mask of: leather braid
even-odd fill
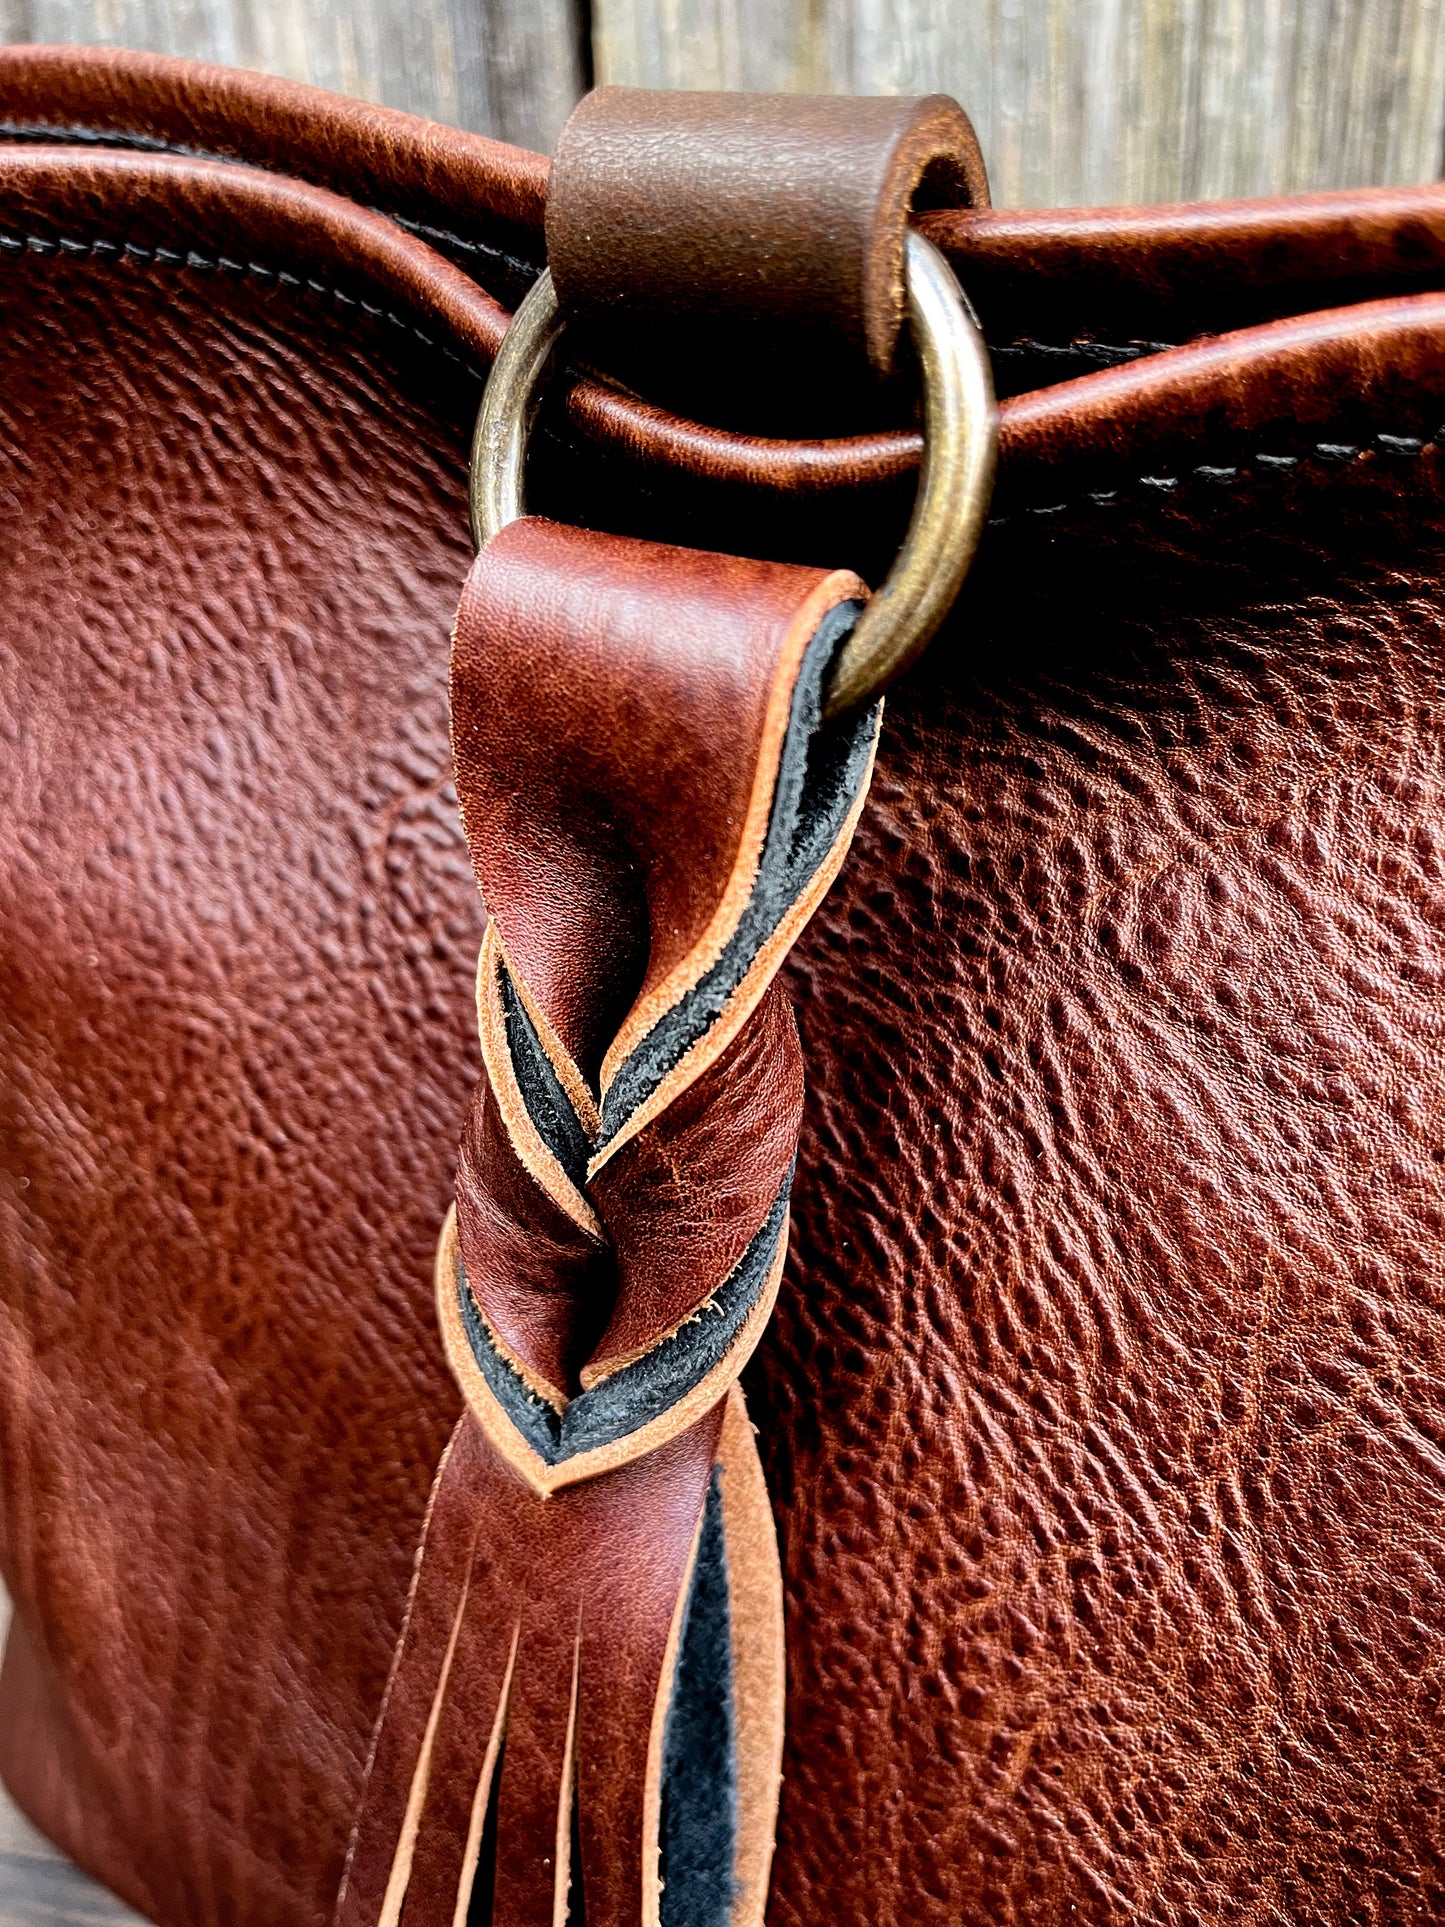
[[[507,527],[478,557],[458,616],[453,659],[453,732],[458,791],[474,866],[490,916],[477,979],[483,1073],[470,1107],[435,1281],[443,1340],[467,1407],[436,1485],[410,1613],[381,1722],[337,1927],[453,1927],[486,1872],[495,1927],[567,1917],[580,1880],[589,1927],[759,1927],[765,1902],[781,1767],[784,1668],[781,1576],[773,1521],[737,1378],[763,1330],[780,1283],[803,1099],[802,1050],[777,968],[839,867],[869,782],[878,714],[823,727],[820,693],[864,591],[854,577],[671,549],[526,520]],[[495,1812],[495,1864],[481,1869],[487,1812]]]
[[[541,1491],[587,1478],[652,1449],[716,1404],[749,1356],[772,1309],[786,1249],[789,1193],[802,1105],[801,1057],[793,1014],[776,986],[769,986],[741,1031],[715,1060],[677,1083],[674,1097],[645,1125],[599,1146],[597,1118],[570,1102],[495,937],[489,934],[480,962],[479,1001],[486,1078],[474,1100],[462,1147],[458,1186],[461,1233],[452,1276],[439,1279],[443,1329],[452,1366],[492,1444]]]
[[[517,891],[497,851],[512,798],[495,784],[496,755],[459,738],[458,765],[478,870],[493,918],[480,959],[477,1006],[484,1067],[463,1140],[457,1188],[458,1234],[440,1268],[439,1307],[449,1358],[471,1407],[494,1447],[541,1492],[596,1475],[655,1448],[716,1404],[756,1346],[775,1299],[787,1245],[788,1199],[804,1100],[801,1055],[792,1009],[773,979],[780,961],[841,860],[870,767],[877,715],[821,732],[820,691],[859,594],[851,578],[770,570],[784,577],[790,622],[775,627],[759,711],[766,720],[736,849],[708,866],[723,883],[715,901],[679,880],[676,845],[726,840],[696,812],[686,822],[650,772],[613,786],[583,830],[604,855],[578,865],[595,886],[582,917],[569,891]],[[571,579],[577,543],[571,532],[534,524],[515,544],[544,550],[526,565],[529,605],[542,567],[550,582]],[[617,979],[628,969],[642,980],[614,1036],[607,1037]],[[694,924],[657,968],[658,926],[676,928],[681,897]],[[625,742],[602,753],[625,767],[632,753]],[[524,956],[534,958],[543,987],[529,980]],[[566,839],[575,866],[578,825]]]

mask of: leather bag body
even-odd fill
[[[782,1546],[789,1665],[784,1780],[768,1918],[775,1926],[1406,1921],[1445,1914],[1445,1286],[1445,882],[1440,427],[1445,376],[1445,192],[1424,187],[1173,210],[923,214],[981,315],[1002,399],[999,483],[985,544],[947,629],[888,699],[871,791],[847,863],[784,968],[807,1078],[789,1257],[771,1326],[744,1378]],[[144,57],[6,48],[0,62],[0,1568],[16,1610],[0,1683],[0,1773],[47,1834],[160,1927],[321,1927],[333,1909],[436,1465],[461,1406],[434,1322],[431,1269],[478,1063],[473,995],[483,920],[450,781],[447,642],[467,564],[466,455],[485,371],[543,255],[548,166],[540,157],[280,83]],[[905,523],[919,456],[905,389],[839,378],[787,400],[718,354],[659,367],[650,398],[584,371],[556,383],[538,434],[535,494],[552,517],[588,527],[881,577]]]

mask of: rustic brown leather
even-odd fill
[[[621,539],[527,518],[493,536],[471,569],[454,632],[451,709],[457,787],[473,863],[490,918],[478,980],[484,1074],[472,1099],[457,1172],[457,1216],[438,1257],[438,1307],[447,1353],[470,1408],[442,1466],[337,1919],[339,1927],[449,1927],[484,1885],[498,1927],[565,1915],[574,1809],[586,1917],[593,1927],[657,1927],[686,1872],[669,1858],[662,1816],[674,1782],[661,1748],[690,1611],[689,1574],[722,1436],[723,1410],[771,1312],[787,1244],[787,1207],[802,1115],[803,1079],[792,1009],[774,982],[786,953],[840,865],[867,786],[878,715],[821,723],[830,667],[864,592],[857,578]],[[782,1581],[771,1552],[773,1609],[752,1625],[727,1602],[729,1650],[776,1649]],[[750,1856],[731,1826],[703,1874],[725,1894]],[[711,1797],[746,1807],[730,1776],[749,1748],[733,1745]],[[752,1696],[714,1675],[729,1720],[746,1725]],[[757,1456],[746,1436],[718,1475],[729,1486]],[[482,1839],[499,1757],[503,1759],[495,1839]],[[768,1803],[776,1809],[777,1743],[763,1763]]]
[[[1214,333],[1374,297],[1423,291],[1445,281],[1445,188],[1428,185],[1257,201],[1140,209],[1027,211],[972,209],[923,214],[920,224],[954,261],[986,326],[1001,395],[1048,384]],[[542,157],[267,77],[167,58],[95,49],[0,46],[0,135],[153,145],[224,156],[333,188],[391,214],[512,304],[542,261],[547,166]],[[789,388],[698,366],[691,354],[680,365],[647,370],[646,394],[662,400],[664,387],[714,424],[740,409],[743,429],[709,434],[640,400],[584,380],[568,392],[568,413],[578,430],[646,457],[672,439],[704,472],[755,487],[798,487],[841,495],[913,471],[917,440],[896,425],[909,413],[906,391],[883,404],[892,419],[857,433],[881,403],[849,382],[829,398],[809,383],[802,448],[785,412]]]
[[[893,701],[871,807],[845,877],[795,971],[811,1098],[802,1169],[827,1175],[799,1196],[796,1286],[762,1362],[767,1469],[789,1489],[790,1637],[799,1640],[774,1920],[1048,1921],[1262,1916],[1321,1923],[1440,1910],[1442,1710],[1433,1682],[1442,1364],[1431,1262],[1443,1205],[1439,931],[1441,457],[1435,446],[1333,454],[1089,502],[997,532],[964,612],[972,671],[940,654]],[[854,958],[893,946],[910,957],[860,997]],[[947,931],[948,981],[916,967]],[[799,1388],[832,1388],[815,1417]]]
[[[1102,353],[1249,325],[1281,315],[1440,284],[1445,243],[1441,188],[1429,185],[1156,208],[1025,210],[973,208],[924,214],[920,224],[964,272],[995,351],[1015,351],[1043,381],[1085,371]],[[147,143],[238,160],[311,181],[416,224],[439,250],[465,260],[485,257],[479,270],[492,285],[525,277],[541,263],[548,167],[544,158],[452,129],[258,74],[107,48],[0,46],[0,90],[8,134]]]
[[[1283,1919],[1306,1923],[1429,1918],[1443,1911],[1438,1578],[1445,1371],[1434,1276],[1442,1200],[1439,860],[1441,324],[1432,301],[1388,305],[1145,360],[1004,406],[1001,512],[953,625],[891,700],[871,802],[846,872],[788,970],[809,1073],[790,1273],[748,1383],[786,1548],[792,1675],[774,1925]],[[266,230],[247,170],[91,150],[4,155],[0,232],[45,243],[0,260],[4,568],[0,572],[0,1039],[0,1567],[18,1605],[0,1700],[6,1781],[61,1844],[164,1925],[328,1917],[434,1464],[458,1410],[432,1327],[430,1256],[471,1083],[476,896],[446,787],[445,641],[466,556],[462,462],[495,306],[417,243],[399,280],[354,208],[291,198]],[[735,435],[699,449],[691,497],[668,465],[664,420],[634,408],[621,455],[549,474],[601,523],[707,521],[708,540],[828,563],[826,526],[882,513],[870,480],[907,450],[760,452]],[[1421,189],[1383,231],[1377,196],[1347,197],[1326,241],[1301,210],[1300,286],[1353,234],[1355,292],[1433,277],[1440,194]],[[1107,249],[1108,222],[1084,216],[1035,308],[1075,339],[1071,290]],[[1215,280],[1264,273],[1244,216],[1220,215],[1208,245]],[[232,234],[260,243],[298,285],[213,266]],[[406,324],[304,285],[312,245],[347,269],[335,286]],[[998,287],[1032,273],[1024,230],[991,257]],[[106,56],[126,82],[137,127],[152,95],[148,69]],[[803,544],[805,491],[835,505]],[[123,253],[142,231],[182,260]],[[1186,250],[1148,240],[1167,281]]]
[[[238,161],[337,192],[363,207],[376,207],[512,294],[529,280],[544,214],[548,169],[545,158],[489,139],[275,77],[156,55],[93,48],[0,46],[0,138],[79,140],[90,147],[114,143]]]
[[[805,661],[830,615],[844,614],[866,593],[856,577],[621,539],[527,518],[496,534],[473,565],[455,625],[451,684],[455,777],[474,867],[491,923],[478,989],[485,1066],[462,1141],[457,1190],[459,1244],[469,1293],[494,1342],[540,1398],[558,1409],[674,1336],[706,1328],[710,1307],[786,1196],[802,1110],[803,1081],[790,1009],[769,988],[791,944],[841,862],[866,786],[874,718],[829,730],[859,744],[855,784],[838,790],[838,822],[811,871],[770,910],[732,980],[717,977],[766,869],[765,841],[781,811]],[[526,1059],[544,1060],[579,1147],[576,1170],[527,1090]],[[694,1000],[700,1016],[640,1084],[627,1074]],[[714,1400],[740,1368],[761,1328],[748,1320]],[[814,664],[812,725],[815,733],[823,663]],[[523,1023],[535,1039],[530,1052],[514,1032]]]
[[[867,593],[852,575],[608,538],[529,517],[491,543],[463,593],[454,646],[453,713],[462,820],[478,825],[471,845],[480,886],[513,962],[565,1047],[594,1082],[630,1004],[655,995],[698,945],[732,883],[743,825],[760,833],[759,745],[778,755],[803,635],[790,633],[801,610],[814,626],[829,607]],[[520,715],[547,717],[546,730],[518,731],[508,719]],[[565,897],[572,911],[565,923],[547,909]],[[605,841],[598,832],[599,807],[613,828]]]
[[[1000,392],[1008,393],[1081,374],[1202,335],[1221,333],[1292,315],[1440,286],[1445,267],[1440,188],[1355,189],[1265,200],[1145,208],[943,211],[922,214],[918,225],[961,269],[990,334]],[[1059,300],[1067,301],[1068,326],[1058,327]]]
[[[379,1918],[415,1764],[415,1745],[435,1699],[441,1704],[426,1811],[405,1896],[404,1920],[449,1926],[455,1916],[475,1814],[488,1806],[487,1754],[494,1735],[502,1742],[494,1856],[486,1865],[497,1927],[550,1927],[566,1830],[558,1818],[574,1779],[582,1865],[570,1870],[592,1920],[636,1926],[641,1914],[646,1764],[658,1683],[668,1668],[670,1635],[719,1441],[723,1413],[721,1407],[658,1450],[593,1481],[539,1500],[490,1449],[470,1413],[462,1420],[441,1475],[412,1610],[367,1786],[361,1824],[336,1916],[337,1927],[371,1927]]]
[[[743,329],[746,350],[757,352],[766,333],[836,356],[844,346],[882,375],[891,373],[905,313],[902,234],[910,207],[988,206],[987,177],[974,132],[958,104],[942,94],[913,99],[694,92],[681,94],[608,86],[585,97],[564,126],[553,161],[546,216],[547,257],[564,314],[604,343],[640,330],[650,337]]]
[[[60,1845],[154,1920],[325,1921],[331,1908],[432,1472],[458,1409],[437,1341],[428,1282],[460,1117],[475,1073],[471,984],[481,920],[449,785],[445,690],[448,623],[466,565],[465,448],[493,303],[418,242],[321,192],[181,159],[30,150],[5,154],[1,232],[26,243],[0,260],[4,323],[0,903],[4,1076],[0,1083],[0,1272],[3,1276],[3,1574],[17,1610],[0,1692],[0,1753],[7,1782]],[[113,243],[71,253],[56,235]]]

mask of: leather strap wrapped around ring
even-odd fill
[[[878,711],[820,731],[825,676],[866,595],[857,578],[610,538],[529,518],[506,529],[482,552],[456,627],[453,700],[458,793],[491,923],[482,954],[478,1004],[486,1077],[463,1141],[457,1196],[462,1275],[441,1305],[454,1368],[495,1448],[542,1492],[640,1457],[715,1405],[751,1350],[772,1303],[786,1240],[787,1197],[801,1116],[802,1070],[792,1013],[773,981],[779,964],[840,864],[866,786]]]
[[[973,129],[959,105],[947,96],[853,98],[716,93],[669,93],[609,87],[587,96],[564,128],[553,162],[546,220],[548,259],[564,316],[590,340],[674,330],[706,337],[767,334],[850,352],[880,376],[890,373],[905,312],[902,239],[910,207],[988,206],[987,176]]]
[[[452,723],[457,789],[472,862],[489,915],[476,989],[482,1061],[435,1273],[440,1333],[466,1407],[440,1471],[336,1912],[339,1927],[761,1927],[781,1772],[784,1684],[781,1573],[771,1511],[737,1379],[767,1324],[783,1271],[803,1099],[802,1048],[778,970],[842,863],[867,792],[882,710],[875,699],[828,717],[837,662],[869,598],[858,576],[652,544],[522,517],[484,530],[453,634]],[[581,307],[819,326],[886,372],[903,316],[905,216],[918,191],[983,195],[968,123],[952,102],[793,102],[606,93],[579,108],[559,150],[548,236],[562,298]]]

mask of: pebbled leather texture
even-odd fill
[[[773,1923],[1398,1922],[1441,1914],[1445,1373],[1437,1281],[1443,1178],[1439,303],[1428,294],[1441,200],[1341,200],[1326,233],[1301,209],[1297,267],[1259,297],[1275,310],[1352,237],[1351,287],[1390,300],[1151,357],[1004,404],[999,515],[951,628],[890,701],[873,789],[849,863],[786,971],[808,1073],[790,1269],[747,1383],[784,1549],[791,1674]],[[165,1927],[248,1918],[297,1927],[328,1917],[435,1462],[459,1409],[433,1330],[430,1257],[475,1064],[472,969],[481,921],[446,779],[445,640],[466,558],[463,456],[499,304],[423,243],[314,188],[266,205],[253,170],[85,148],[3,151],[0,234],[38,239],[2,256],[0,759],[0,1562],[17,1611],[0,1692],[0,1766],[18,1798],[64,1848]],[[906,502],[909,454],[898,438],[794,452],[695,430],[592,384],[569,409],[614,408],[609,437],[543,447],[547,505],[664,535],[708,519],[713,544],[860,567],[850,532]],[[1215,278],[1262,283],[1250,230],[1296,231],[1288,205],[1214,220]],[[1107,248],[1108,217],[1083,215],[1035,312],[1061,318]],[[1155,314],[1190,239],[1122,218],[1118,260],[1156,262]],[[149,65],[108,55],[118,120],[173,112]],[[1035,259],[1022,217],[989,269],[1023,290]],[[0,66],[64,105],[65,72],[11,49]],[[336,108],[334,188],[354,152]],[[337,273],[306,286],[313,248]]]
[[[445,678],[449,619],[467,563],[464,446],[478,389],[462,368],[487,306],[447,264],[430,260],[431,284],[461,291],[470,321],[425,345],[410,329],[440,327],[416,299],[396,326],[385,251],[427,253],[396,230],[351,223],[377,243],[347,302],[307,286],[327,254],[325,225],[270,219],[266,276],[187,261],[187,250],[242,248],[251,206],[224,225],[203,164],[85,153],[49,166],[39,150],[4,156],[4,227],[35,234],[42,200],[62,232],[117,200],[112,253],[25,250],[0,262],[4,323],[0,882],[0,1256],[4,1579],[17,1608],[0,1694],[0,1758],[9,1786],[63,1848],[155,1921],[328,1918],[435,1461],[457,1416],[426,1286],[460,1117],[476,1071],[471,983],[481,921],[450,787]],[[184,225],[164,227],[166,181],[187,184]],[[170,262],[123,249],[137,233],[175,243]],[[261,177],[286,209],[314,199]]]
[[[752,1396],[772,1489],[783,1501],[792,1678],[774,1922],[804,1922],[1401,1921],[1440,1912],[1445,1722],[1437,1664],[1445,1509],[1445,1367],[1437,1257],[1445,1198],[1441,854],[1440,453],[1432,447],[1182,483],[999,528],[968,601],[968,663],[936,651],[892,699],[871,802],[847,869],[791,973],[810,1080],[792,1273]]]

